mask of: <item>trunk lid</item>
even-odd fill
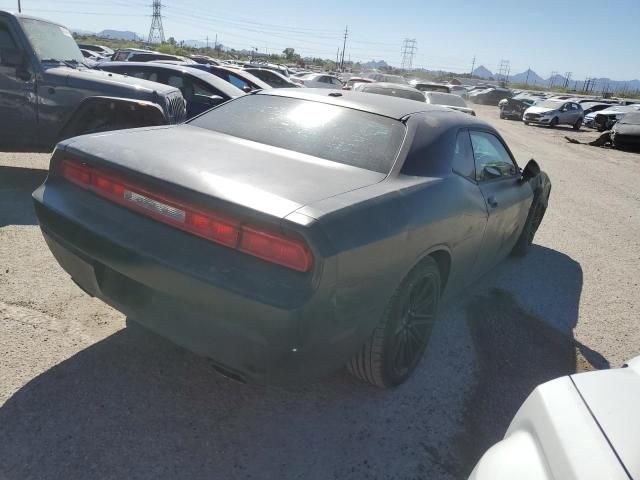
[[[250,141],[187,125],[111,132],[77,137],[63,143],[67,151],[80,157],[116,165],[192,191],[238,205],[282,219],[299,208],[330,197],[382,181],[385,174],[338,163],[299,153]]]

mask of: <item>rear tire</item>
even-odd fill
[[[541,199],[539,194],[535,196],[531,206],[521,234],[513,248],[511,254],[520,257],[525,256],[528,252],[538,228],[543,218],[546,211],[546,208]]]
[[[530,122],[525,121],[524,120],[524,125],[527,125],[528,127],[529,123]]]
[[[427,257],[410,271],[393,294],[378,324],[365,344],[347,365],[348,370],[358,378],[381,388],[390,388],[401,384],[412,374],[422,357],[436,322],[441,288],[441,277],[438,265],[432,257]]]

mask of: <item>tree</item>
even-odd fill
[[[287,60],[291,60],[295,58],[296,56],[294,48],[285,48],[283,51],[283,53],[285,57]]]
[[[174,37],[169,37],[168,39],[168,43],[173,46],[175,46],[176,45],[176,41]]]

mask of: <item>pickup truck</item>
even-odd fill
[[[167,85],[88,68],[80,50],[68,29],[63,26],[46,20],[0,10],[0,147],[40,150],[49,150],[59,141],[76,135],[144,126],[181,123],[186,117],[185,101],[179,89]]]

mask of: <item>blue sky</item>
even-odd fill
[[[553,71],[572,72],[574,80],[596,75],[624,81],[640,77],[637,32],[640,16],[640,0],[538,0],[534,1],[460,0],[449,2],[425,0],[408,0],[393,2],[326,0],[315,2],[300,0],[281,0],[277,2],[250,0],[163,0],[164,27],[167,38],[204,40],[208,34],[211,44],[217,32],[219,42],[238,49],[256,47],[263,51],[280,51],[289,46],[303,54],[335,59],[345,26],[349,26],[346,55],[354,60],[382,59],[399,66],[401,43],[406,38],[416,38],[418,50],[413,65],[462,72],[469,71],[474,55],[477,62],[496,72],[501,59],[510,60],[512,74],[524,71],[529,67],[545,78]],[[107,28],[133,31],[146,35],[150,24],[150,0],[22,0],[24,12],[58,21],[71,28],[97,31]],[[0,9],[16,9],[17,0],[0,0]]]

